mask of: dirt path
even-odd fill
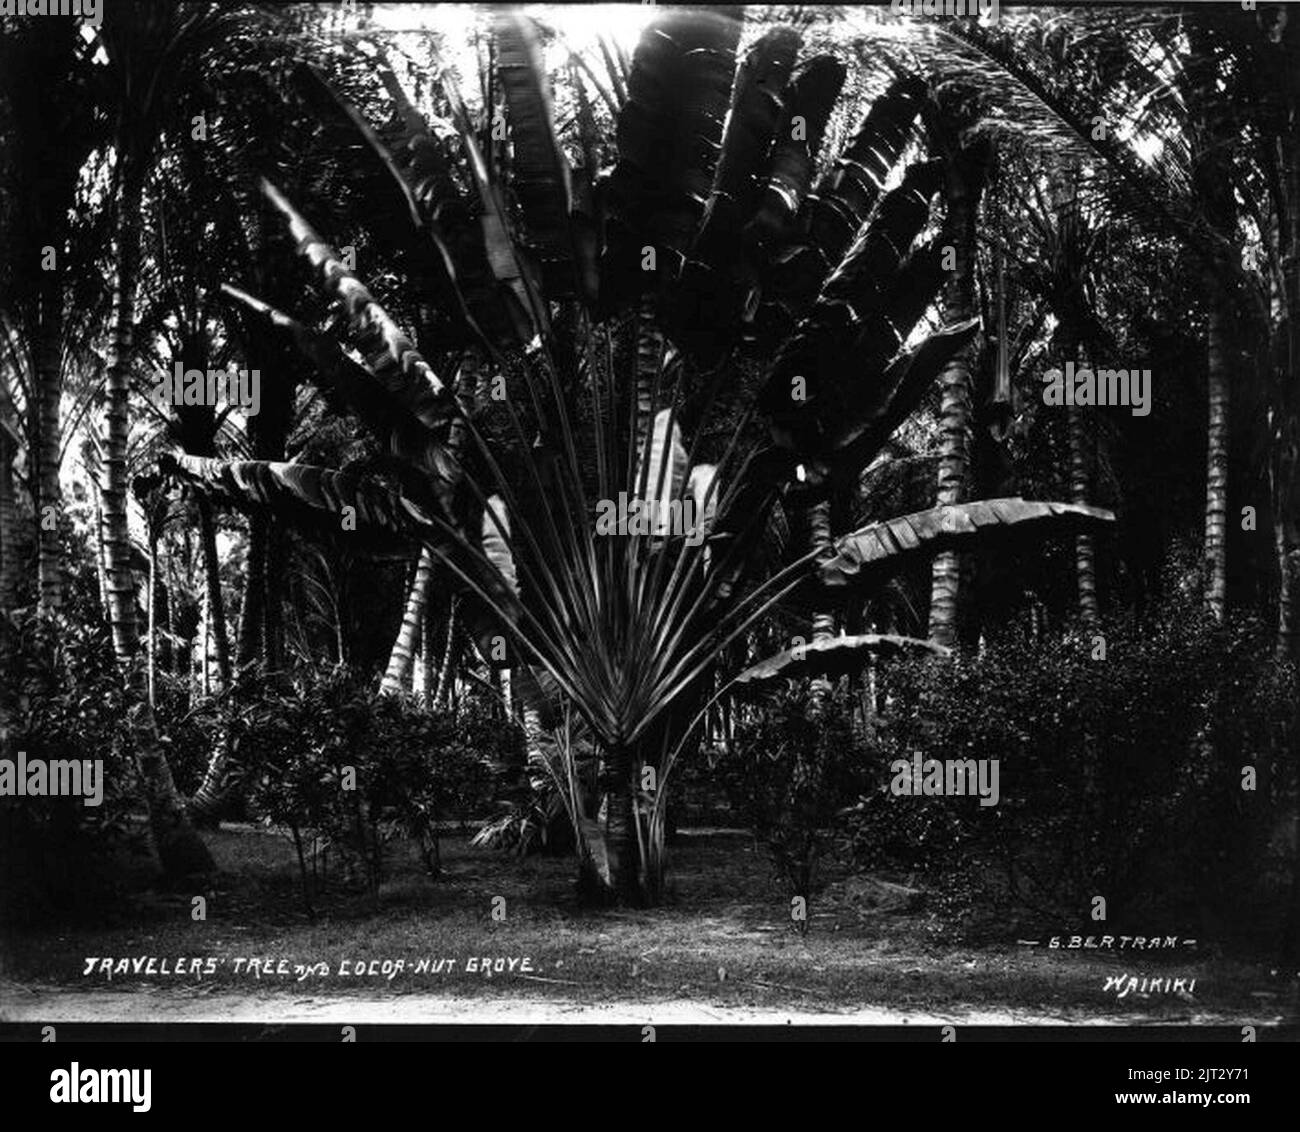
[[[779,1007],[766,1008],[682,1000],[593,1003],[560,997],[541,999],[476,998],[472,996],[405,994],[378,999],[343,996],[192,994],[177,991],[89,992],[27,987],[10,984],[0,987],[0,1022],[185,1022],[391,1024],[437,1023],[516,1024],[592,1023],[621,1025],[742,1024],[783,1025],[1061,1025],[1065,1024],[1134,1025],[1169,1023],[1170,1019],[1138,1013],[1108,1016],[1105,1020],[1051,1016],[1013,1009],[956,1009],[940,1014],[864,1005],[820,1011]],[[1233,1019],[1209,1014],[1177,1020],[1181,1023],[1226,1024]]]

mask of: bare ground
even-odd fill
[[[937,941],[934,915],[890,886],[835,880],[812,905],[808,935],[794,931],[788,899],[774,883],[763,854],[741,835],[687,836],[674,855],[672,891],[665,907],[649,911],[590,912],[574,901],[571,860],[534,858],[522,861],[470,849],[457,837],[444,843],[444,875],[435,881],[422,875],[411,852],[399,852],[377,914],[364,894],[335,883],[310,922],[301,906],[292,851],[281,839],[248,829],[226,829],[210,839],[223,874],[207,893],[164,894],[141,888],[101,905],[81,924],[6,932],[0,962],[0,1019],[16,1022],[456,1022],[541,1024],[549,1022],[980,1025],[1030,1023],[1268,1025],[1298,1018],[1296,985],[1259,962],[1225,956],[1208,940],[1192,951],[1132,953],[1030,948],[1009,938],[972,948]],[[1184,990],[1118,994],[1104,985],[1119,975],[1185,979]],[[205,897],[205,919],[195,920],[194,895]],[[482,974],[484,959],[515,968]],[[1169,934],[1191,934],[1171,923],[1158,928]]]

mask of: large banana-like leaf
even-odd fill
[[[775,131],[767,182],[758,207],[747,233],[754,242],[765,243],[788,235],[809,192],[814,165],[831,111],[841,91],[847,70],[835,57],[823,55],[812,58],[793,79],[786,94],[782,118]]]
[[[755,42],[737,71],[712,188],[692,255],[708,261],[717,253],[730,254],[743,222],[753,216],[765,185],[764,177],[783,105],[783,92],[788,83],[801,41],[799,34],[788,26],[771,29]]]
[[[829,268],[837,264],[864,222],[907,143],[913,122],[925,98],[926,82],[918,77],[909,75],[899,79],[872,105],[855,136],[807,202],[806,222],[809,235]]]
[[[393,140],[395,163],[442,243],[448,248],[455,268],[454,280],[488,347],[508,348],[528,339],[530,323],[517,294],[500,288],[489,261],[489,250],[484,241],[485,230],[459,189],[452,164],[441,140],[435,136],[421,113],[410,102],[397,77],[386,63],[380,63],[376,69],[396,108],[401,128]],[[463,119],[453,128],[462,127]]]
[[[731,91],[741,24],[732,12],[700,9],[664,10],[643,32],[635,53],[628,82],[628,98],[619,115],[617,125],[618,162],[603,187],[608,213],[607,246],[602,266],[602,308],[610,309],[650,288],[656,275],[642,270],[644,246],[655,248],[657,272],[676,277],[710,192]]]
[[[835,269],[871,213],[891,169],[901,157],[924,96],[925,84],[913,75],[898,79],[872,106],[857,133],[836,164],[803,203],[798,219],[805,235],[775,258],[765,288],[769,309],[764,311],[765,341],[775,343],[787,336],[817,297],[829,274]]]
[[[455,532],[447,518],[405,496],[350,474],[316,466],[262,461],[231,461],[165,454],[159,459],[159,471],[202,486],[218,499],[243,510],[266,508],[280,518],[328,532],[363,532],[366,554],[408,558],[412,544],[427,546],[451,568],[451,573],[465,589],[466,627],[490,662],[500,660],[493,646],[503,627],[494,609],[511,611],[518,599],[513,579],[484,539],[483,554],[474,554],[467,541]]]
[[[564,298],[573,294],[575,279],[573,271],[574,240],[570,227],[572,200],[569,165],[555,128],[550,89],[536,32],[531,22],[514,10],[502,9],[496,19],[497,67],[505,97],[511,146],[511,183],[521,211],[527,240],[541,267],[543,281],[551,298]]]
[[[1114,520],[1113,512],[1085,505],[1048,501],[1029,501],[1018,498],[1000,498],[939,507],[871,524],[836,541],[836,555],[818,568],[818,579],[826,586],[847,586],[863,581],[878,567],[892,567],[900,556],[916,553],[932,554],[947,549],[970,549],[983,540],[1021,533],[1050,534],[1099,527]]]
[[[471,180],[475,187],[479,205],[478,221],[489,268],[497,283],[497,294],[510,311],[518,343],[528,342],[536,334],[546,334],[549,329],[549,318],[545,303],[537,298],[536,282],[528,277],[534,265],[530,264],[513,236],[498,189],[489,174],[487,165],[476,141],[474,128],[457,88],[450,75],[444,73],[442,83],[443,92],[451,108],[453,121],[459,134]]]
[[[877,400],[870,377],[882,373],[911,329],[917,304],[912,293],[894,300],[889,288],[929,212],[929,200],[940,184],[942,169],[938,162],[923,162],[910,167],[899,186],[886,195],[834,274],[827,281],[809,317],[779,351],[770,376],[760,396],[760,405],[771,418],[776,439],[802,452],[825,453],[829,437],[849,417],[854,399]]]
[[[457,322],[475,338],[483,338],[457,281],[457,268],[437,229],[430,222],[431,211],[422,204],[411,181],[398,165],[397,159],[363,117],[330,83],[317,68],[302,63],[293,71],[296,85],[324,122],[331,126],[341,145],[347,145],[358,180],[363,185],[367,209],[367,230],[382,246],[405,257],[405,269],[414,281],[430,292],[437,310],[456,316],[451,325]],[[438,187],[444,192],[456,193],[449,177]]]
[[[309,375],[319,384],[333,408],[353,411],[379,438],[385,438],[391,455],[415,474],[403,477],[402,489],[419,502],[430,490],[446,513],[451,511],[451,494],[460,472],[447,450],[444,437],[423,425],[395,398],[391,396],[370,370],[347,354],[335,339],[306,325],[266,303],[230,285],[222,285],[224,293],[292,338],[300,352],[313,364]]]
[[[262,189],[274,205],[288,220],[299,251],[320,274],[324,285],[338,300],[359,338],[370,369],[393,398],[403,405],[426,427],[435,429],[459,413],[450,389],[440,380],[409,337],[377,302],[366,287],[344,263],[336,250],[324,241],[278,189],[265,180]]]
[[[698,233],[690,249],[673,302],[671,319],[681,346],[694,354],[705,368],[712,368],[725,356],[739,330],[742,310],[758,275],[742,255],[742,228],[755,212],[765,184],[768,161],[783,103],[782,99],[801,39],[793,29],[778,26],[764,34],[748,52],[736,76],[712,189]]]
[[[220,499],[242,509],[265,507],[280,515],[330,526],[336,530],[366,532],[368,550],[372,544],[409,547],[412,541],[443,542],[443,536],[435,513],[403,496],[349,474],[317,466],[265,461],[230,461],[164,453],[159,462],[160,471],[202,486]]]
[[[854,674],[867,665],[873,655],[894,654],[910,651],[924,651],[939,655],[949,655],[950,650],[931,641],[903,636],[876,634],[864,634],[819,639],[787,649],[751,666],[735,678],[734,684],[762,686],[779,679],[813,676],[841,676]]]
[[[973,319],[947,327],[930,335],[920,345],[896,358],[876,381],[858,383],[850,393],[848,411],[833,421],[828,436],[830,445],[835,450],[834,463],[838,470],[853,473],[868,465],[909,413],[913,411],[949,360],[969,343],[980,329],[978,320]]]

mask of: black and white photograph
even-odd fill
[[[928,1040],[1234,1042],[1210,1073],[1132,1068],[1095,1086],[1110,1108],[1249,1106],[1253,1046],[1300,1039],[1300,11],[1264,0],[1165,5],[912,0],[856,5],[267,3],[239,0],[0,0],[0,1035],[6,1042],[252,1040],[273,1030],[341,1044],[495,1028],[503,1040],[737,1040],[745,1035]],[[38,1086],[46,1101],[150,1110],[148,1077],[117,1080],[111,1050],[78,1044]]]

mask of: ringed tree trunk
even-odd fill
[[[62,392],[62,350],[63,322],[61,269],[42,273],[35,358],[36,412],[35,474],[33,480],[35,490],[40,610],[47,614],[57,614],[62,610],[64,585],[62,551],[58,526],[62,503],[59,473],[61,443],[60,404]]]
[[[211,648],[214,652],[222,691],[230,686],[232,675],[224,600],[220,579],[220,564],[217,551],[215,522],[211,502],[202,490],[195,492],[199,515],[206,590],[207,624],[211,642]]]
[[[153,843],[165,875],[171,880],[212,872],[215,863],[191,823],[167,762],[165,748],[148,700],[146,674],[140,660],[140,630],[137,616],[135,584],[131,566],[128,514],[127,451],[130,421],[129,398],[135,284],[141,238],[140,223],[141,187],[138,176],[128,169],[123,182],[116,236],[115,256],[118,268],[112,307],[112,335],[107,373],[108,407],[105,436],[105,483],[103,493],[103,527],[108,583],[109,611],[114,649],[133,702],[127,714],[148,809]]]
[[[810,505],[805,512],[808,525],[810,550],[817,550],[821,559],[832,556],[831,500],[829,496]],[[836,630],[835,614],[832,610],[818,609],[813,612],[811,622],[813,644],[833,638]],[[814,714],[822,714],[832,691],[832,681],[824,674],[813,678],[810,685],[810,711]]]
[[[13,407],[2,381],[0,381],[0,669],[11,672],[9,613],[15,606],[19,573],[16,539],[18,523],[13,475],[13,461],[17,446],[10,431],[14,426]],[[10,757],[9,743],[10,723],[13,714],[14,680],[0,678],[0,756]]]
[[[453,663],[458,654],[457,645],[457,618],[460,596],[453,594],[449,602],[446,635],[446,642],[431,705],[435,709],[439,709],[444,701],[444,695],[449,701],[454,679]]]
[[[1076,576],[1077,580],[1080,619],[1084,627],[1092,628],[1100,622],[1099,606],[1097,597],[1095,539],[1089,534],[1078,534],[1075,541]],[[1078,407],[1069,405],[1067,421],[1070,459],[1070,498],[1073,503],[1087,504],[1089,500],[1089,467],[1085,425],[1082,413]]]
[[[1088,504],[1090,494],[1090,480],[1085,419],[1078,406],[1067,405],[1067,445],[1069,464],[1069,500],[1077,504]],[[1095,540],[1089,533],[1075,536],[1075,564],[1080,622],[1086,629],[1099,625],[1100,617],[1096,588],[1096,569]],[[1057,338],[1058,360],[1061,369],[1074,360],[1078,351],[1079,337],[1072,325],[1063,324]],[[1087,364],[1081,358],[1078,365]]]
[[[977,215],[988,152],[983,145],[965,147],[945,162],[948,216],[947,233],[955,253],[955,267],[944,288],[943,308],[945,324],[965,321],[977,315],[974,289]],[[940,422],[941,434],[937,489],[937,506],[966,502],[969,493],[973,408],[971,360],[974,346],[968,346],[952,357],[939,378],[941,397]],[[956,645],[961,611],[961,556],[953,550],[936,554],[933,564],[929,635],[936,643],[950,648]]]
[[[204,647],[202,672],[204,695],[210,694],[209,681],[212,655],[215,653],[221,691],[229,689],[233,681],[223,594],[220,581],[220,565],[217,552],[215,522],[210,500],[202,490],[196,490],[195,497],[200,519],[200,539],[204,566],[205,592],[203,606]],[[235,760],[230,732],[224,727],[210,758],[203,778],[189,805],[191,817],[201,827],[215,827],[222,806],[230,791]]]
[[[402,623],[394,643],[380,690],[383,694],[398,694],[404,689],[410,677],[414,651],[421,634],[427,600],[434,567],[434,557],[431,550],[424,546],[421,550],[414,577],[409,590]]]
[[[6,614],[15,607],[20,570],[17,541],[18,529],[17,501],[15,493],[13,463],[18,446],[15,440],[15,414],[6,388],[0,382],[0,614]]]
[[[1210,298],[1208,314],[1208,431],[1204,553],[1206,566],[1205,603],[1214,619],[1222,623],[1226,610],[1227,586],[1227,539],[1230,381],[1228,372],[1227,329],[1223,304],[1214,280],[1206,280]]]
[[[249,521],[247,561],[247,574],[240,614],[235,666],[242,672],[258,658],[261,646],[261,635],[265,601],[266,518],[256,513]]]

